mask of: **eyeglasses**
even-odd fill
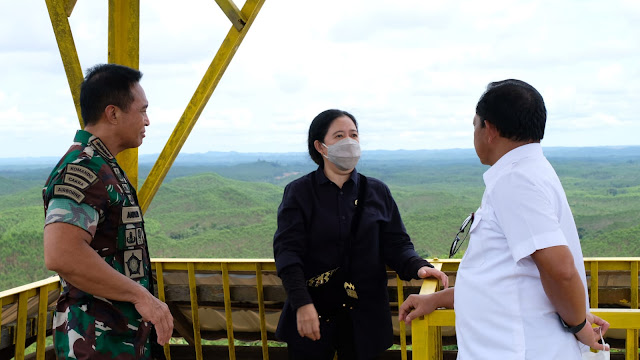
[[[469,234],[467,230],[473,222],[474,218],[474,213],[472,212],[463,222],[459,229],[451,246],[449,254],[449,258],[452,258],[458,251],[464,242],[467,238]],[[465,235],[461,240],[459,236],[461,233],[465,233]]]

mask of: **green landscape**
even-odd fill
[[[276,214],[284,186],[290,181],[316,168],[304,153],[270,154],[209,153],[180,155],[144,216],[152,258],[272,258],[272,239],[276,226]],[[425,257],[446,257],[451,242],[462,220],[478,207],[484,188],[482,175],[488,168],[479,163],[472,148],[449,150],[400,151],[365,151],[358,168],[363,174],[381,179],[389,185],[418,252]],[[640,146],[627,147],[569,148],[547,148],[545,152],[561,178],[575,218],[585,256],[618,257],[640,256]],[[26,160],[22,159],[0,160],[0,291],[54,275],[44,267],[42,238],[44,216],[41,195],[42,186],[57,159]],[[140,185],[149,172],[154,156],[147,156],[140,159]]]

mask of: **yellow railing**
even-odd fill
[[[0,292],[0,324],[4,325],[5,321],[13,325],[6,328],[12,330],[9,334],[3,334],[2,330],[3,326],[0,326],[0,342],[5,337],[11,337],[12,341],[15,345],[14,349],[15,359],[23,359],[25,354],[25,343],[28,337],[36,336],[37,352],[37,360],[45,360],[45,344],[47,325],[51,326],[52,312],[48,310],[48,304],[56,301],[60,287],[58,276],[26,285],[5,291]],[[37,316],[33,316],[34,311]],[[3,312],[6,307],[7,311]]]
[[[221,274],[229,360],[236,358],[234,342],[230,273],[254,273],[259,317],[261,342],[263,359],[269,359],[265,313],[263,274],[275,272],[275,265],[272,259],[153,259],[153,264],[157,281],[158,296],[161,300],[166,301],[165,274],[179,272],[186,274],[191,308],[190,314],[193,334],[190,343],[195,349],[197,359],[203,359],[203,351],[199,313],[199,305],[196,276],[205,273]],[[638,352],[638,329],[640,329],[640,310],[638,310],[638,262],[640,258],[587,258],[584,263],[589,276],[591,307],[593,313],[609,321],[612,329],[624,329],[626,333],[626,359],[636,359]],[[47,329],[51,329],[52,317],[52,308],[60,289],[57,276],[51,278],[9,290],[0,293],[0,317],[3,325],[0,329],[0,341],[9,339],[14,349],[17,360],[25,357],[25,343],[35,341],[36,347],[35,359],[44,359]],[[453,310],[438,310],[423,319],[416,319],[412,324],[412,332],[413,358],[426,359],[443,359],[441,328],[454,325],[455,317]],[[631,309],[597,309],[599,275],[612,271],[629,273],[630,299],[624,300]],[[452,275],[458,268],[459,260],[440,260],[436,259],[431,262],[438,268]],[[403,360],[407,359],[407,342],[404,324],[399,323],[400,334],[401,356]],[[427,293],[436,291],[440,288],[435,280],[424,280],[420,292]],[[405,289],[401,280],[397,277],[398,307],[404,298]],[[170,345],[165,345],[166,358],[171,359]]]
[[[638,352],[640,321],[640,310],[638,310],[638,264],[640,258],[585,258],[585,267],[588,277],[590,304],[592,313],[608,321],[613,329],[625,329],[625,360],[638,359]],[[425,317],[412,321],[412,351],[414,358],[419,359],[439,360],[443,359],[442,337],[442,327],[453,327],[455,323],[455,311],[440,309]],[[606,272],[617,272],[628,273],[629,299],[621,299],[620,303],[628,305],[630,309],[598,309],[600,288],[599,283],[599,275]],[[458,271],[459,260],[441,260],[443,265],[442,270],[448,272]],[[434,282],[426,281],[419,293],[427,294],[438,290]]]

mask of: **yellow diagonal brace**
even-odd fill
[[[235,26],[231,28],[190,101],[159,157],[142,187],[139,193],[140,205],[144,213],[153,198],[200,115],[234,55],[260,10],[265,0],[246,0],[241,12],[248,21],[241,31],[236,31]]]
[[[135,69],[139,69],[139,34],[140,4],[139,0],[109,0],[108,62],[127,66]],[[138,189],[138,148],[126,150],[117,155],[118,162],[125,172],[133,186]]]
[[[67,0],[65,6],[65,11],[67,15],[67,17],[70,17],[76,4],[77,0]]]
[[[68,6],[68,2],[64,0],[45,0],[53,28],[56,39],[60,52],[63,64],[68,80],[77,115],[81,128],[85,128],[81,119],[80,102],[79,104],[80,86],[83,80],[82,70],[68,20],[66,7]]]
[[[237,31],[241,31],[246,24],[246,20],[240,11],[232,0],[216,0],[217,3],[222,10],[229,19]]]

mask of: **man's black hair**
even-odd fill
[[[88,69],[80,90],[80,103],[81,113],[85,126],[96,123],[100,118],[105,109],[109,105],[114,105],[126,112],[134,99],[130,89],[141,80],[142,74],[140,71],[125,66],[114,64],[100,64]]]
[[[546,121],[546,109],[543,98],[534,87],[525,82],[513,79],[490,83],[477,104],[476,113],[482,121],[480,126],[485,127],[485,120],[491,122],[497,129],[501,136],[516,141],[533,141],[538,142],[543,138]]]

